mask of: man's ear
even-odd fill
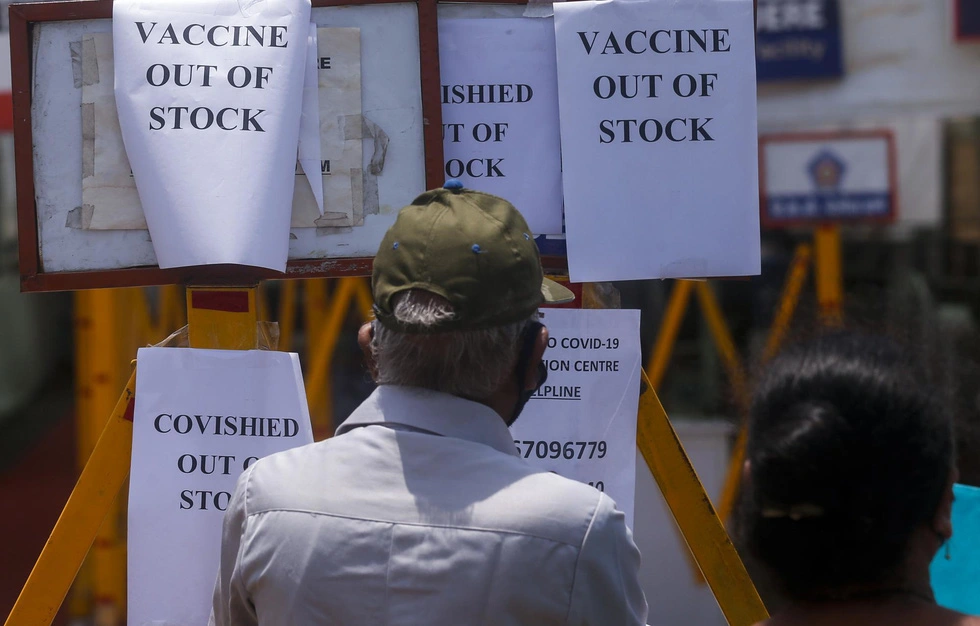
[[[952,536],[953,532],[951,517],[954,498],[953,489],[953,484],[958,480],[959,474],[958,470],[954,468],[946,485],[938,510],[937,510],[932,523],[933,530],[938,536],[944,540],[948,539]]]
[[[377,368],[371,348],[371,343],[373,339],[374,328],[372,322],[367,322],[360,327],[357,338],[358,343],[364,355],[366,365],[373,381],[377,382]]]
[[[524,387],[524,391],[530,391],[538,388],[539,378],[538,369],[548,344],[549,333],[546,327],[542,326],[539,331],[530,354],[525,374]]]

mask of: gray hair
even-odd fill
[[[520,339],[528,324],[537,318],[536,312],[527,320],[482,330],[463,330],[417,334],[398,332],[375,322],[371,350],[377,370],[376,383],[426,388],[480,401],[488,399],[513,374],[520,349]],[[454,315],[453,307],[445,298],[423,290],[411,289],[394,296],[394,317],[401,322],[430,328]]]

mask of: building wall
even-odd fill
[[[845,76],[841,80],[760,85],[759,92],[759,133],[809,130],[886,128],[894,131],[898,151],[899,197],[899,225],[893,230],[900,236],[915,227],[941,225],[943,213],[943,118],[980,115],[980,45],[957,43],[953,36],[953,6],[951,0],[840,0]]]

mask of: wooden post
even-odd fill
[[[706,282],[698,282],[697,287],[697,292],[702,312],[707,322],[716,348],[721,358],[726,371],[739,409],[744,411],[748,403],[747,377],[730,330],[726,322],[720,306],[710,285]]]
[[[331,436],[333,428],[333,406],[331,376],[333,357],[345,321],[352,305],[356,306],[362,319],[369,320],[373,314],[373,301],[369,284],[364,278],[354,277],[345,277],[337,279],[324,315],[319,317],[306,317],[307,336],[311,338],[309,358],[309,372],[306,378],[307,396],[313,425],[315,441]]]
[[[776,354],[788,331],[806,279],[812,255],[811,247],[806,244],[800,244],[795,251],[776,313],[763,352],[762,361],[766,362]],[[744,423],[740,427],[733,450],[719,502],[718,511],[722,520],[727,521],[731,516],[739,490],[743,464],[745,459],[746,427]]]
[[[132,443],[132,421],[135,386],[135,374],[134,370],[106,425],[29,577],[5,623],[6,626],[49,626],[56,615],[117,494],[128,476]]]
[[[821,318],[824,323],[830,326],[840,326],[843,321],[842,307],[843,295],[842,252],[840,226],[836,224],[824,224],[817,227],[814,240],[816,289]]]
[[[750,626],[769,617],[760,597],[724,527],[709,499],[646,374],[642,372],[638,419],[637,444],[659,487],[704,577],[730,626]]]
[[[257,349],[257,331],[256,286],[251,287],[192,287],[187,290],[188,333],[190,347],[197,348],[240,350]]]
[[[354,283],[357,279],[344,277],[335,280],[335,287],[326,306],[326,314],[321,317],[307,319],[307,336],[312,338],[309,357],[309,372],[306,378],[306,390],[315,439],[320,440],[332,435],[333,426],[331,376],[333,353],[354,294]]]
[[[663,380],[676,339],[687,308],[694,282],[682,280],[675,282],[658,333],[655,345],[652,351],[647,368],[654,388],[659,387]]]
[[[774,357],[780,348],[788,331],[805,282],[813,255],[811,245],[802,243],[797,246],[793,256],[779,304],[770,329],[762,356],[762,361],[765,362]]]
[[[292,349],[294,332],[296,320],[296,313],[298,293],[298,281],[294,280],[282,281],[279,297],[279,306],[277,314],[280,334],[279,337],[279,349],[285,351],[291,351]]]

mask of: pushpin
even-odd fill
[[[452,178],[447,180],[444,185],[444,189],[455,191],[461,191],[464,187],[463,183],[460,180]]]

